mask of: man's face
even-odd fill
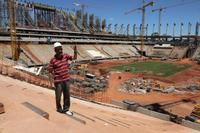
[[[61,55],[63,53],[62,50],[62,46],[57,47],[55,48],[55,52],[57,55]]]

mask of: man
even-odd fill
[[[54,44],[55,55],[50,61],[49,68],[49,72],[53,75],[54,79],[55,90],[56,104],[57,112],[61,113],[65,113],[69,115],[73,115],[73,114],[70,110],[69,112],[70,104],[70,98],[69,83],[70,77],[68,73],[68,60],[72,60],[70,61],[77,59],[77,54],[76,45],[74,48],[74,55],[73,57],[67,54],[63,54],[62,47],[61,43],[57,42],[55,43]],[[63,109],[60,102],[61,100],[61,96],[63,92]]]

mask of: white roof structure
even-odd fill
[[[91,50],[86,50],[91,57],[96,59],[99,58],[106,58],[107,56],[103,54],[99,51]]]

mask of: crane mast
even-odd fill
[[[155,5],[154,4],[154,2],[152,1],[146,4],[145,5],[145,0],[142,0],[142,7],[130,10],[131,11],[125,12],[125,16],[126,15],[130,13],[134,12],[138,10],[141,10],[142,12],[142,25],[140,34],[141,42],[141,46],[140,44],[141,47],[140,48],[141,56],[143,56],[143,52],[144,42],[144,31],[145,19],[145,15],[146,7],[151,6]]]
[[[14,11],[14,0],[8,0],[7,3],[8,7],[9,21],[9,25],[10,29],[9,29],[11,41],[11,44],[12,58],[15,62],[16,61],[19,59],[19,46],[17,45],[16,36],[16,19]]]

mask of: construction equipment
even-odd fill
[[[192,4],[196,2],[199,2],[199,0],[195,0],[188,2],[184,2],[172,5],[164,7],[156,8],[158,9],[153,9],[152,12],[157,12],[157,10],[159,14],[158,25],[158,32],[160,36],[161,32],[161,14],[163,10],[170,8],[172,8],[185,5],[190,4]]]
[[[145,55],[144,54],[143,50],[144,44],[144,31],[145,19],[145,15],[146,7],[151,6],[155,5],[154,4],[154,2],[152,1],[146,4],[145,5],[145,0],[142,0],[143,5],[142,3],[142,5],[143,6],[135,9],[133,9],[127,12],[125,12],[125,16],[126,15],[130,13],[134,12],[138,10],[141,10],[142,12],[142,26],[140,34],[142,35],[140,35],[141,39],[141,49],[140,47],[141,56]]]
[[[11,42],[12,58],[15,62],[16,61],[19,59],[19,46],[17,45],[16,36],[16,20],[14,8],[14,0],[8,0],[7,2],[8,8],[9,18],[9,22],[10,30],[9,30],[10,32]]]
[[[160,35],[161,27],[161,12],[165,9],[167,8],[165,7],[161,8],[160,8],[152,10],[152,12],[154,12],[158,11],[159,13],[159,17],[158,28],[159,26],[158,30],[158,34]]]
[[[192,111],[191,116],[195,117],[199,119],[199,123],[200,121],[200,104],[196,104],[198,105],[195,105],[193,110]]]
[[[195,122],[200,124],[200,104],[198,104],[194,106],[194,108],[189,116],[186,116],[185,119],[190,121]]]

